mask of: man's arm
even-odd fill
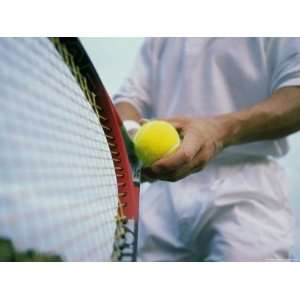
[[[279,138],[300,130],[300,88],[296,87],[287,87],[279,90],[270,97],[256,105],[243,111],[222,116],[224,124],[227,128],[227,133],[224,142],[224,146],[234,145],[262,140]]]
[[[175,181],[180,179],[192,173],[199,171],[218,153],[229,146],[269,139],[274,139],[279,138],[300,130],[300,88],[296,87],[286,87],[277,91],[271,96],[258,104],[241,111],[208,118],[176,118],[168,119],[180,132],[183,137],[182,145],[174,155],[159,160],[150,168],[145,171],[148,177],[164,180]]]

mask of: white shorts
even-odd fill
[[[282,169],[274,160],[264,159],[248,159],[247,163],[238,161],[225,163],[217,162],[213,163],[201,172],[190,176],[178,182],[172,183],[158,181],[152,184],[142,193],[140,203],[139,242],[139,261],[268,261],[289,259],[292,251],[294,240],[294,221],[288,198],[286,178]]]

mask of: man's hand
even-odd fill
[[[220,118],[199,118],[177,117],[178,118],[164,119],[174,125],[182,137],[182,143],[179,149],[173,154],[157,161],[150,167],[143,170],[144,179],[152,181],[156,179],[170,181],[176,181],[191,174],[199,171],[218,153],[224,148],[224,138],[226,135],[226,130],[224,124]]]
[[[183,139],[181,147],[172,155],[159,160],[150,168],[145,169],[143,176],[145,181],[152,181],[158,179],[162,180],[175,181],[200,170],[219,152],[227,146],[281,138],[300,130],[300,87],[284,87],[274,92],[271,96],[252,106],[241,111],[229,113],[210,118],[179,118],[165,119],[176,127],[180,133]],[[141,117],[133,106],[127,103],[119,103],[117,108],[123,120],[130,119],[139,121]]]

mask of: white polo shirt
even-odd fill
[[[256,104],[272,94],[276,90],[285,86],[295,86],[300,85],[300,38],[150,38],[145,40],[132,71],[114,98],[115,103],[126,101],[134,105],[144,117],[153,118],[159,118],[177,116],[188,116],[201,117],[217,115],[241,110]],[[258,142],[229,147],[221,155],[236,154],[241,154],[265,156],[269,155],[277,157],[284,155],[288,150],[287,140],[283,139]]]

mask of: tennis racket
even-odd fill
[[[134,152],[132,143],[128,137],[105,89],[81,43],[77,38],[0,38],[0,45],[0,250],[0,261],[136,261],[139,181],[140,168]]]

